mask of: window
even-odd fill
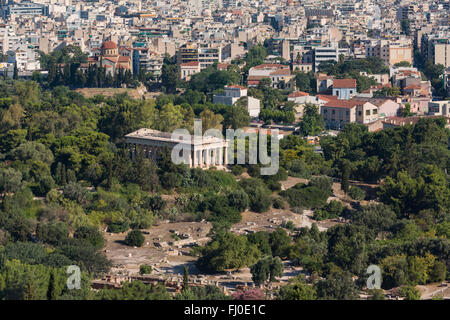
[[[350,94],[353,94],[353,90],[350,90]]]
[[[362,114],[362,112],[360,111],[358,111],[358,115],[361,116]]]
[[[324,111],[324,114],[326,114],[328,110],[326,108]]]
[[[335,115],[335,110],[332,110],[332,114]]]
[[[370,109],[368,110],[366,110],[365,115],[368,116],[370,115]]]
[[[374,115],[377,114],[377,109],[373,109],[372,115],[373,113]]]
[[[346,111],[346,115],[349,116],[349,111]]]

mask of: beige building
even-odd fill
[[[441,64],[445,67],[450,67],[450,43],[435,43],[434,46],[434,64]]]
[[[352,100],[336,100],[338,99],[330,101],[324,105],[321,106],[321,113],[325,122],[327,127],[331,129],[340,129],[347,124],[352,123],[368,124],[377,121],[379,117],[378,112],[378,107],[371,103],[366,101]]]

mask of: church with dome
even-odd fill
[[[131,51],[126,48],[121,48],[114,42],[109,40],[102,43],[101,47],[93,50],[94,56],[90,57],[88,61],[90,65],[94,65],[101,66],[105,67],[108,74],[113,75],[117,73],[121,69],[125,71],[132,71],[132,66]]]

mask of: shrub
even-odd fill
[[[349,195],[352,199],[357,200],[359,201],[364,200],[365,196],[365,192],[360,188],[355,186],[352,186],[349,191]]]
[[[310,186],[314,186],[326,192],[330,195],[331,195],[332,191],[332,185],[333,183],[331,178],[326,176],[321,176],[317,177],[313,177],[310,181],[308,185]]]
[[[139,273],[142,275],[147,274],[151,274],[152,272],[152,267],[149,265],[143,264],[145,265],[140,265]]]
[[[264,189],[260,188],[257,188],[250,196],[250,209],[256,212],[264,212],[268,210],[270,208],[271,204],[271,198],[267,194]]]
[[[241,212],[245,211],[248,208],[249,204],[249,198],[245,191],[241,190],[237,190],[230,192],[228,195],[228,202],[230,206],[237,209]]]
[[[273,199],[273,207],[276,209],[283,209],[285,208],[285,204],[284,200],[280,197],[276,197],[278,198]]]
[[[251,177],[255,178],[259,178],[261,175],[261,169],[259,165],[249,165],[247,169],[247,172]]]
[[[129,229],[129,225],[128,221],[124,220],[125,221],[119,221],[111,222],[108,226],[107,231],[113,233],[119,233],[127,231]]]
[[[231,170],[232,173],[236,176],[237,176],[241,175],[244,171],[244,167],[243,167],[240,165],[234,165]]]
[[[406,300],[420,300],[421,295],[419,290],[412,286],[405,286],[400,288],[400,295],[404,297],[405,297]]]
[[[329,193],[315,186],[307,186],[299,184],[285,191],[280,192],[280,195],[286,198],[289,203],[291,207],[317,208],[319,208],[325,205],[328,198]]]
[[[306,165],[303,160],[298,159],[294,159],[289,163],[287,168],[290,176],[308,179],[311,177],[311,174],[307,168]]]
[[[328,219],[335,218],[340,216],[344,210],[344,207],[341,202],[334,200],[332,200],[322,208],[314,211],[314,219],[317,220],[323,220]]]
[[[41,241],[55,245],[61,244],[67,240],[69,235],[69,231],[65,223],[61,222],[52,222],[44,224],[39,224],[37,228],[36,234]]]
[[[130,246],[134,246],[141,247],[143,244],[145,240],[145,239],[141,231],[137,230],[131,230],[127,235],[125,239],[125,243]]]
[[[105,240],[102,234],[98,229],[97,227],[91,226],[81,226],[76,230],[74,234],[74,238],[79,239],[83,239],[87,241],[89,243],[95,248],[99,249],[103,247],[105,243]]]
[[[75,182],[72,182],[64,186],[63,191],[63,196],[68,199],[73,200],[79,203],[80,204],[85,205],[91,200],[92,196],[90,192],[79,184]]]

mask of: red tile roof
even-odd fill
[[[255,66],[254,65],[253,69],[271,69],[269,68],[278,69],[288,69],[289,67],[284,65],[278,64],[263,64]]]
[[[309,96],[309,94],[305,92],[300,91],[296,91],[291,93],[288,95],[288,98],[293,98],[305,96]]]
[[[338,100],[338,97],[336,96],[330,95],[326,95],[320,94],[316,96],[321,100],[330,101]]]
[[[269,74],[271,75],[289,75],[291,74],[290,69],[280,69],[275,71],[274,71]]]
[[[104,49],[118,49],[118,47],[116,43],[112,41],[106,41],[102,44],[101,48]]]
[[[330,101],[323,106],[327,107],[344,108],[350,109],[358,105],[361,105],[365,103],[364,101],[352,100],[346,100],[342,99],[340,100],[336,99],[338,100]]]
[[[225,88],[236,88],[244,90],[248,88],[242,86],[236,85],[227,85],[229,86],[225,86]]]
[[[355,88],[357,87],[356,80],[354,79],[336,79],[334,80],[333,81],[333,88]]]
[[[181,67],[194,67],[199,66],[199,62],[197,61],[191,61],[193,62],[189,62],[180,64]]]

